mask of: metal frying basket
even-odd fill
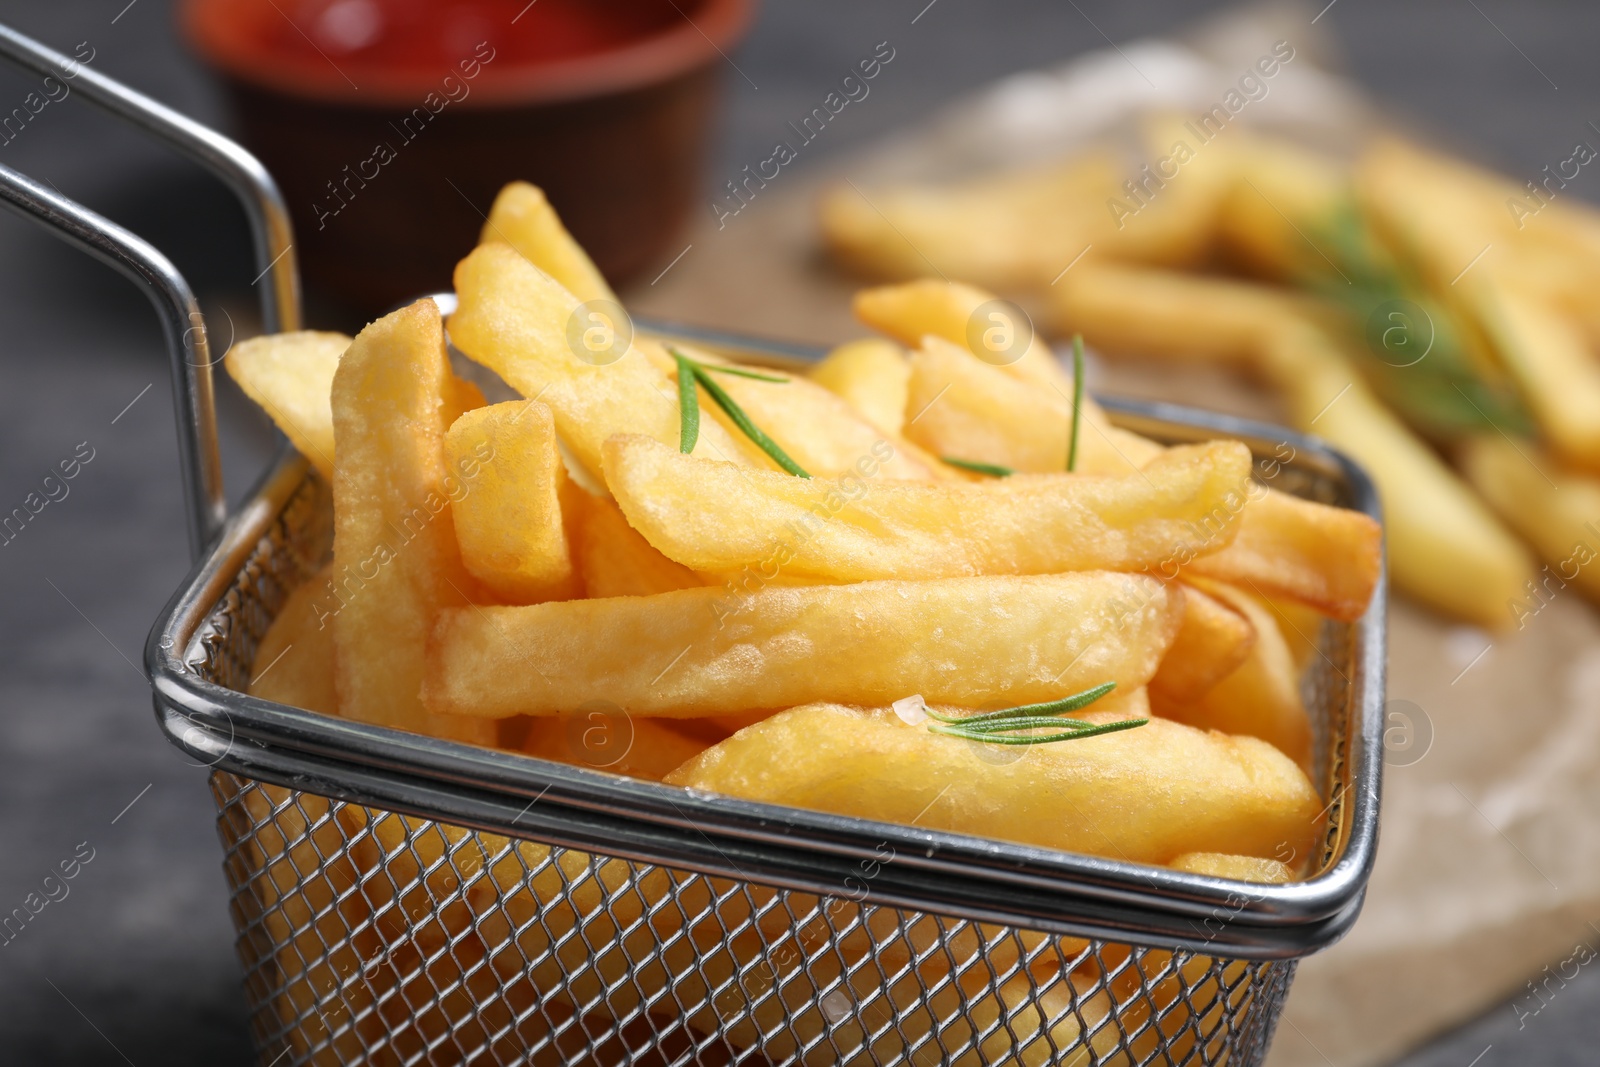
[[[1258,1064],[1264,1056],[1299,958],[1338,939],[1357,916],[1375,852],[1380,777],[1385,614],[1383,586],[1360,622],[1324,625],[1303,684],[1317,736],[1314,779],[1327,801],[1327,832],[1307,882],[1260,886],[1004,842],[705,795],[592,770],[330,718],[245,695],[257,646],[289,594],[331,553],[331,491],[300,456],[285,450],[239,511],[224,523],[204,328],[184,280],[157,251],[105,220],[0,166],[0,198],[145,283],[167,324],[180,400],[180,451],[198,563],[157,621],[145,649],[158,723],[173,743],[211,767],[256,1047],[263,1064]],[[1377,515],[1373,487],[1356,466],[1315,441],[1276,428],[1169,406],[1106,401],[1117,423],[1170,442],[1234,436],[1270,461],[1274,487]],[[270,177],[240,148],[98,75],[79,89],[219,168],[252,202],[262,271],[277,270],[266,321],[294,323],[298,310],[287,224]],[[41,70],[66,59],[0,27],[0,54]],[[659,326],[755,359],[793,357],[793,350]]]

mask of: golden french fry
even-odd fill
[[[1292,599],[1342,621],[1353,621],[1363,615],[1376,587],[1383,563],[1383,531],[1377,522],[1361,512],[1319,504],[1279,492],[1258,490],[1245,506],[1237,535],[1224,550],[1195,560],[1184,572],[1243,585],[1257,593]]]
[[[601,446],[607,437],[620,432],[644,433],[676,447],[681,433],[675,383],[634,344],[623,348],[621,335],[607,333],[593,346],[582,338],[586,323],[575,320],[579,302],[572,294],[505,244],[481,245],[458,265],[454,282],[461,304],[450,320],[451,339],[467,355],[490,368],[526,397],[539,399],[553,410],[558,433],[580,463],[598,481],[601,477]],[[695,454],[770,467],[764,455],[753,454],[712,419],[702,419]],[[577,337],[569,341],[569,326]]]
[[[1578,325],[1537,298],[1496,281],[1487,272],[1481,277],[1469,280],[1472,305],[1503,365],[1517,382],[1541,428],[1557,452],[1573,462],[1600,469],[1600,365]]]
[[[1246,661],[1256,642],[1256,631],[1250,620],[1241,613],[1193,586],[1186,586],[1184,592],[1184,615],[1177,634],[1149,684],[1152,697],[1158,699],[1195,699],[1209,691]]]
[[[918,692],[931,702],[976,707],[1003,701],[1015,705],[1057,699],[1110,680],[1126,690],[1146,684],[1175,632],[1181,615],[1181,594],[1148,576],[1080,571],[1064,575],[869,582],[849,585],[769,588],[745,595],[708,587],[639,597],[445,610],[437,629],[423,698],[434,711],[485,716],[569,714],[600,698],[630,714],[666,717],[709,716],[823,700],[884,704]]]
[[[664,556],[628,524],[627,519],[613,501],[585,493],[575,499],[581,513],[576,552],[587,597],[642,596],[697,587],[705,584],[694,572]]]
[[[711,742],[700,740],[664,721],[615,713],[603,708],[580,712],[574,717],[550,717],[534,719],[521,750],[529,755],[582,767],[657,781],[708,747]]]
[[[558,282],[581,302],[604,300],[617,305],[616,296],[586,252],[571,236],[539,187],[517,180],[504,186],[496,198],[481,233],[480,243],[500,242],[508,245]]]
[[[893,342],[871,338],[846,343],[835,348],[810,373],[811,379],[843,399],[859,414],[885,434],[900,436],[904,427],[910,371],[903,350]]]
[[[418,697],[428,635],[441,605],[463,603],[470,581],[460,563],[450,513],[450,500],[465,483],[445,469],[442,408],[450,377],[440,317],[434,303],[423,299],[364,328],[341,360],[333,381],[331,405],[339,456],[333,483],[335,514],[334,563],[337,609],[331,620],[336,654],[336,688],[340,713],[352,719],[490,745],[496,736],[479,721],[437,717],[423,708]]]
[[[1008,375],[1054,391],[1070,402],[1073,388],[1071,375],[1059,364],[1045,340],[1035,332],[1031,320],[1016,305],[998,300],[995,295],[972,285],[928,279],[858,291],[852,306],[858,320],[911,348],[922,345],[929,334],[957,346]]]
[[[1127,476],[1023,475],[974,483],[873,483],[853,477],[830,481],[743,469],[686,457],[646,437],[618,436],[606,445],[606,477],[631,524],[665,555],[697,571],[732,573],[755,568],[766,581],[778,573],[797,580],[858,581],[885,578],[931,578],[981,574],[1039,574],[1098,569],[1140,570],[1168,563],[1170,569],[1230,542],[1248,490],[1249,452],[1235,441],[1169,449],[1137,474]]]
[[[1294,661],[1296,675],[1302,674],[1307,666],[1321,655],[1321,635],[1327,616],[1312,607],[1286,598],[1256,597],[1277,619]]]
[[[780,382],[763,381],[732,374],[713,374],[717,384],[745,413],[751,421],[778,444],[807,474],[833,476],[854,472],[866,465],[874,467],[878,477],[912,481],[934,480],[933,468],[898,439],[885,434],[833,393],[805,377],[759,368],[738,368],[785,379]],[[729,417],[702,388],[699,402],[704,426],[707,412],[733,432],[739,432]],[[682,353],[710,366],[723,362],[685,345],[675,347]]]
[[[352,342],[347,335],[327,332],[301,331],[253,338],[234,346],[223,361],[231,377],[251,399],[261,406],[303,455],[331,482],[336,457],[331,400],[332,383],[339,360]],[[457,414],[486,403],[476,385],[451,376],[446,393],[446,412]]]
[[[1534,569],[1526,552],[1452,470],[1378,402],[1324,333],[1307,328],[1283,334],[1275,340],[1285,372],[1279,380],[1294,423],[1312,430],[1360,462],[1376,483],[1386,518],[1385,540],[1396,587],[1439,609],[1488,627],[1502,628],[1508,624],[1505,603],[1521,594]]]
[[[1098,240],[1115,244],[1116,230],[1105,200],[1119,192],[1124,168],[1110,152],[1096,151],[1030,170],[997,173],[959,186],[860,190],[852,186],[831,189],[820,203],[823,235],[834,255],[860,271],[891,279],[913,278],[937,273],[1004,290],[1047,284],[1086,244]]]
[[[223,360],[227,371],[245,393],[262,407],[295,446],[330,481],[333,476],[335,449],[330,395],[335,371],[352,338],[332,332],[301,331],[253,338],[234,345]]]
[[[1233,880],[1269,884],[1285,884],[1295,881],[1294,873],[1288,865],[1276,859],[1205,852],[1190,852],[1174,858],[1166,865],[1176,870]]]
[[[1244,508],[1235,542],[1190,564],[1196,572],[1257,585],[1262,592],[1293,596],[1341,618],[1358,618],[1371,598],[1379,570],[1381,529],[1360,513],[1303,501],[1269,489],[1254,488]],[[911,409],[919,413],[906,432],[934,452],[1028,471],[1060,470],[1072,424],[1071,405],[1056,395],[1013,381],[932,337],[912,356]],[[1110,425],[1101,411],[1086,400],[1079,440],[1079,470],[1096,473],[1124,473],[1140,470],[1164,452],[1160,445]]]
[[[1231,735],[1252,736],[1267,742],[1303,767],[1309,766],[1312,750],[1312,731],[1309,716],[1299,692],[1299,677],[1294,658],[1276,620],[1269,610],[1244,593],[1225,584],[1194,579],[1195,586],[1248,620],[1257,637],[1242,665],[1206,691],[1185,693],[1169,687],[1152,694],[1152,708],[1157,715],[1204,729],[1212,729]]]
[[[1507,601],[1502,609],[1508,617],[1506,622],[1520,629],[1570,582],[1589,598],[1600,603],[1600,569],[1592,565],[1600,554],[1600,477],[1565,469],[1545,456],[1532,441],[1518,444],[1497,435],[1486,435],[1468,442],[1462,453],[1462,468],[1469,481],[1507,523],[1532,544],[1547,565]]]
[[[331,715],[338,713],[334,679],[333,631],[323,623],[327,610],[321,602],[333,570],[330,564],[291,593],[257,648],[249,690],[251,695],[275,702]]]
[[[572,559],[561,500],[571,493],[556,438],[553,416],[546,406],[535,401],[513,401],[475,409],[452,422],[443,440],[448,469],[460,476],[464,490],[452,499],[451,515],[461,560],[468,571],[498,596],[513,604],[575,597],[581,588]]]
[[[1070,387],[1064,392],[1027,382],[972,357],[968,351],[932,334],[911,354],[906,436],[933,454],[1029,472],[1064,471],[1072,424]],[[1085,395],[1081,411],[1084,424],[1078,440],[1077,471],[1094,474],[1122,474],[1135,472],[1162,450],[1160,445],[1111,426],[1098,406]]]
[[[1165,863],[1186,852],[1203,851],[1270,857],[1287,848],[1302,855],[1312,844],[1322,805],[1305,774],[1279,751],[1256,739],[1210,733],[1160,719],[1121,732],[1018,749],[987,746],[905,723],[895,712],[813,704],[778,714],[706,751],[666,778],[669,783],[755,800],[988,837],[1144,863]],[[1111,722],[1122,717],[1115,712],[1078,714],[1088,722]]]
[[[1204,140],[1197,135],[1198,125],[1186,116],[1156,115],[1144,121],[1141,137],[1147,162],[1105,200],[1105,210],[1113,225],[1093,247],[1098,255],[1123,260],[1176,266],[1202,263],[1215,244],[1223,205],[1236,182],[1238,157],[1230,141]],[[1068,248],[1059,268],[1063,273],[1039,280],[1039,286],[1068,274],[1069,257],[1080,253]]]

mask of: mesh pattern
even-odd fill
[[[438,1064],[1200,1064],[1260,1062],[1294,964],[1244,962],[1058,936],[786,890],[507,838],[379,811],[219,773],[212,779],[257,1042],[264,1062]]]
[[[449,826],[216,772],[212,781],[256,1046],[263,1064],[765,1065],[770,1064],[1044,1065],[1259,1064],[1264,1056],[1294,973],[1294,963],[1245,961],[1073,938],[759,885]],[[189,666],[212,681],[243,689],[256,646],[286,596],[326,558],[331,540],[327,487],[312,475],[296,490],[196,639]],[[1352,714],[1349,628],[1328,624],[1304,683],[1317,734],[1320,786],[1338,783]],[[1329,808],[1335,828],[1344,796],[1335,789]],[[1334,855],[1338,831],[1330,828],[1324,862]]]

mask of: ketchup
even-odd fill
[[[491,42],[501,64],[524,65],[573,59],[608,51],[654,35],[685,18],[680,9],[692,17],[699,3],[677,0],[678,8],[669,0],[490,0],[278,0],[285,18],[265,20],[257,29],[261,49],[296,61],[330,59],[359,80],[359,70],[430,72],[453,66],[480,42]]]

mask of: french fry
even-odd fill
[[[1152,694],[1152,710],[1162,717],[1227,734],[1254,737],[1265,741],[1304,768],[1310,765],[1312,734],[1310,719],[1299,693],[1299,676],[1293,656],[1271,612],[1249,596],[1225,584],[1195,580],[1196,587],[1246,619],[1257,637],[1242,665],[1207,690],[1186,692],[1169,687]]]
[[[335,644],[336,690],[341,714],[352,719],[482,744],[493,744],[496,732],[477,720],[438,717],[423,708],[418,697],[428,635],[440,606],[463,602],[470,581],[458,557],[449,509],[451,496],[463,483],[445,468],[442,409],[450,378],[441,322],[434,303],[425,299],[373,323],[360,333],[340,362],[333,381],[331,406],[339,455],[333,483],[335,513],[334,572],[341,600],[331,622]]]
[[[338,333],[303,331],[252,338],[233,346],[223,362],[232,378],[250,398],[263,408],[302,454],[306,456],[327,481],[332,481],[336,456],[330,392],[338,362],[351,343],[350,337]],[[485,404],[482,393],[474,384],[452,376],[446,390],[447,426],[451,416]]]
[[[1209,733],[1160,719],[1121,732],[1023,749],[1021,758],[1008,762],[985,759],[969,742],[905,723],[893,712],[814,704],[778,714],[708,750],[666,778],[668,783],[760,801],[1007,840],[1135,862],[1165,863],[1186,852],[1206,851],[1270,858],[1286,847],[1302,855],[1313,842],[1322,805],[1305,774],[1277,750],[1256,739]],[[1095,723],[1117,721],[1119,713],[1088,713],[1077,716]]]
[[[1578,325],[1537,298],[1499,282],[1488,273],[1472,280],[1472,303],[1501,362],[1516,381],[1541,428],[1557,452],[1573,462],[1600,470],[1600,365]]]
[[[1293,422],[1314,431],[1361,463],[1375,481],[1386,516],[1385,538],[1393,580],[1400,589],[1447,613],[1496,629],[1507,626],[1505,603],[1520,594],[1535,570],[1526,552],[1460,479],[1371,394],[1324,334],[1310,328],[1282,334],[1275,340],[1283,366],[1298,368],[1280,379]]]
[[[475,409],[452,422],[443,439],[448,470],[459,472],[464,490],[452,500],[451,515],[460,557],[465,569],[497,595],[511,603],[528,603],[577,596],[582,588],[572,560],[562,501],[572,493],[557,445],[553,416],[547,407],[535,401],[513,401]]]
[[[1260,594],[1291,599],[1339,620],[1352,621],[1362,617],[1377,585],[1383,562],[1383,531],[1376,522],[1361,512],[1328,506],[1270,490],[1257,492],[1245,507],[1237,535],[1224,550],[1195,560],[1185,572],[1243,585]]]
[[[860,190],[850,185],[826,192],[820,207],[823,238],[840,260],[865,273],[896,280],[939,273],[1002,290],[1046,284],[1086,242],[1114,240],[1115,229],[1104,205],[1106,198],[1117,194],[1123,176],[1121,163],[1110,152],[1090,152],[1047,166],[987,177],[958,186]]]
[[[338,714],[334,677],[333,630],[323,624],[326,610],[320,602],[332,573],[331,564],[291,593],[257,648],[249,690],[251,696],[330,715]]]
[[[1265,884],[1285,884],[1295,881],[1294,873],[1289,866],[1277,859],[1202,852],[1190,852],[1174,858],[1167,865],[1173,869],[1227,879]]]
[[[1315,299],[1253,283],[1109,263],[1085,263],[1053,285],[1050,328],[1059,335],[1081,332],[1089,344],[1104,351],[1182,361],[1195,361],[1247,371],[1257,370],[1262,351],[1274,332],[1298,321],[1331,321],[1329,309]]]
[[[1017,705],[1060,698],[1111,680],[1125,690],[1145,685],[1170,642],[1181,617],[1181,594],[1144,575],[1083,572],[1052,576],[967,578],[767,589],[745,595],[707,588],[636,597],[448,610],[440,616],[423,697],[433,711],[494,717],[569,714],[596,699],[607,699],[628,714],[665,717],[708,716],[824,700],[885,704],[918,692],[929,701],[975,708],[1002,701]]]
[[[333,476],[335,448],[330,396],[335,371],[352,338],[332,332],[301,331],[248,339],[231,347],[224,360],[224,366],[242,391],[263,408],[294,445],[330,482]]]
[[[1149,684],[1151,698],[1166,701],[1197,697],[1206,693],[1245,663],[1256,643],[1256,632],[1252,622],[1241,613],[1193,586],[1186,586],[1184,592],[1184,615],[1178,632]]]
[[[1375,589],[1381,561],[1379,527],[1364,515],[1297,499],[1273,490],[1256,488],[1244,506],[1235,542],[1190,563],[1195,572],[1255,584],[1262,592],[1296,598],[1340,619],[1360,616]],[[1059,470],[1072,426],[1071,405],[1053,394],[1021,385],[936,339],[928,339],[921,350],[912,354],[911,406],[920,412],[907,431],[932,451],[1024,471]],[[1109,424],[1099,409],[1085,400],[1078,469],[1099,474],[1138,471],[1162,453],[1162,446]]]
[[[594,709],[572,718],[535,718],[521,750],[539,758],[656,781],[710,746],[663,721],[650,718],[615,715]]]
[[[1072,424],[1070,387],[1065,393],[1038,387],[973,358],[965,349],[931,334],[910,357],[907,436],[933,454],[1002,466],[1016,471],[1039,472],[1064,470]],[[1086,395],[1081,409],[1084,425],[1079,437],[1078,471],[1096,474],[1132,474],[1161,451],[1161,446],[1111,426],[1096,404]]]
[[[903,350],[891,341],[869,338],[843,344],[833,349],[810,373],[811,379],[841,398],[870,423],[886,434],[901,436],[905,423],[910,370]]]
[[[1012,307],[995,307],[996,295],[971,285],[928,278],[903,284],[860,290],[853,300],[853,311],[860,321],[911,348],[921,346],[928,335],[938,337],[1011,376],[1056,391],[1070,402],[1073,388],[1071,376],[1060,366],[1044,339],[1034,331],[1031,321],[1018,321]]]
[[[1333,160],[1280,138],[1253,137],[1235,144],[1238,179],[1221,206],[1218,228],[1221,247],[1259,274],[1283,282],[1295,283],[1329,275],[1332,268],[1321,250],[1340,210],[1352,202],[1353,193],[1348,172]],[[1370,255],[1379,252],[1369,242],[1364,248]]]
[[[1591,600],[1600,603],[1600,567],[1593,566],[1600,553],[1600,477],[1561,468],[1529,441],[1519,445],[1498,435],[1485,435],[1468,442],[1461,451],[1462,469],[1468,479],[1504,520],[1526,539],[1546,562],[1545,567],[1502,605],[1509,624],[1520,629],[1570,582]]]
[[[620,432],[643,433],[676,447],[681,437],[677,393],[668,376],[633,344],[614,357],[606,353],[594,358],[611,362],[592,363],[578,357],[568,338],[568,326],[580,302],[560,285],[504,244],[480,245],[458,265],[454,279],[460,307],[450,320],[451,339],[467,355],[490,368],[526,397],[540,400],[552,409],[558,433],[580,463],[597,481],[601,479],[601,447],[607,437]],[[748,449],[713,420],[702,420],[695,454],[770,467],[765,456]]]
[[[858,581],[893,577],[930,578],[983,574],[1040,574],[1099,569],[1137,570],[1184,562],[1231,541],[1248,490],[1249,450],[1234,441],[1169,449],[1136,474],[1120,477],[1062,474],[1017,476],[971,484],[920,485],[847,478],[835,482],[746,469],[689,458],[646,437],[620,435],[606,445],[605,476],[629,522],[666,556],[695,570],[728,574],[755,567],[799,580]]]
[[[575,500],[580,513],[580,527],[577,537],[576,554],[587,596],[593,598],[620,596],[640,596],[699,587],[705,584],[694,572],[664,556],[628,524],[626,517],[612,500],[584,493]]]
[[[555,280],[581,302],[603,300],[617,305],[617,297],[589,256],[571,236],[539,187],[521,181],[508,183],[497,195],[480,237],[480,243],[505,243]]]
[[[877,476],[895,480],[933,481],[934,469],[896,436],[890,437],[852,409],[842,398],[803,376],[774,374],[764,367],[756,372],[784,379],[780,382],[758,380],[738,375],[713,373],[717,384],[759,428],[810,475],[829,476],[853,472],[864,462],[877,467]],[[702,389],[699,409],[738,432],[728,415]],[[687,346],[676,346],[683,354],[713,367],[722,362]]]

